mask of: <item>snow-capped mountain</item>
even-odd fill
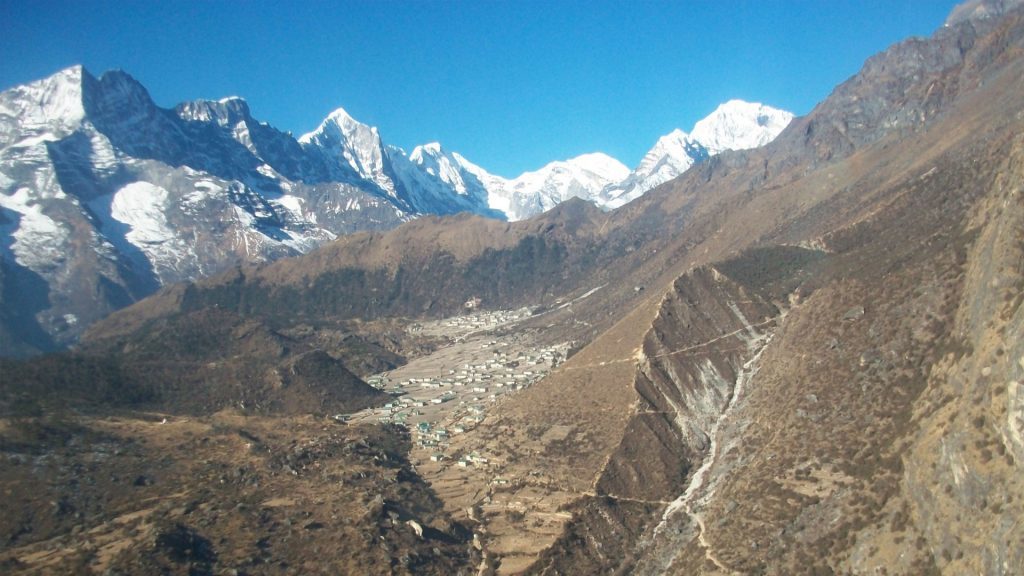
[[[552,162],[537,170],[509,179],[492,174],[457,153],[446,150],[437,142],[416,147],[408,156],[402,149],[384,144],[376,129],[354,120],[342,108],[331,114],[317,130],[300,138],[301,144],[329,165],[336,164],[332,177],[341,178],[348,171],[377,184],[388,197],[412,212],[443,214],[465,211],[517,221],[539,214],[570,198],[583,198],[605,209],[613,209],[680,175],[694,164],[722,151],[754,148],[770,142],[792,120],[793,114],[761,104],[732,100],[719,106],[712,114],[698,122],[690,135],[678,129],[660,138],[632,173],[617,160],[601,153],[585,154],[568,160]]]
[[[438,142],[416,147],[408,157],[407,164],[400,161],[400,149],[393,149],[392,157],[397,177],[411,190],[419,190],[421,194],[433,190],[435,196],[446,197],[450,202],[452,196],[465,199],[465,210],[515,221],[539,214],[570,198],[577,197],[593,201],[596,194],[611,183],[617,182],[629,174],[629,169],[610,156],[600,153],[586,154],[564,161],[552,162],[537,170],[524,173],[511,180],[490,173],[457,153],[444,150]],[[481,205],[489,206],[488,210],[480,210]]]
[[[407,159],[421,172],[438,180],[457,195],[476,198],[486,201],[487,195],[487,186],[484,181],[489,175],[481,168],[473,164],[457,153],[445,151],[440,143],[434,142],[415,147]]]
[[[409,214],[451,214],[467,211],[493,217],[502,217],[489,210],[486,197],[460,174],[460,159],[442,150],[440,144],[434,143],[418,147],[409,156],[400,148],[384,144],[377,129],[354,120],[344,109],[339,108],[330,114],[316,130],[299,138],[299,142],[308,154],[321,160],[328,168],[330,180],[350,180],[354,177],[375,184],[381,194]]]
[[[108,72],[97,79],[78,65],[50,77],[0,93],[0,280],[5,288],[0,309],[0,344],[7,351],[48,349],[74,339],[87,324],[165,285],[218,272],[238,263],[253,263],[305,252],[341,234],[359,230],[390,228],[417,215],[415,211],[381,192],[380,187],[351,170],[345,173],[324,154],[314,154],[289,135],[253,119],[243,99],[190,102],[169,110],[155,106],[144,87],[122,71]]]
[[[305,151],[321,160],[328,170],[327,179],[337,181],[349,181],[358,178],[373,182],[389,197],[401,203],[395,185],[385,172],[385,150],[377,129],[356,121],[343,108],[338,108],[326,117],[317,129],[300,137],[298,141]]]
[[[723,151],[751,149],[765,145],[776,137],[793,120],[793,114],[758,103],[751,103],[740,100],[730,100],[717,108],[712,114],[697,122],[690,134],[677,129],[660,138],[631,173],[621,181],[608,186],[600,192],[594,200],[603,209],[615,209],[635,199],[657,186],[679,176],[695,164]]]
[[[709,154],[706,148],[681,130],[677,129],[659,139],[654,146],[645,155],[637,167],[622,180],[602,189],[597,198],[598,205],[605,209],[616,208],[640,196],[651,189],[680,175],[693,165],[708,158]]]
[[[448,214],[460,212],[471,212],[493,218],[505,219],[505,215],[488,207],[488,188],[485,183],[490,175],[458,154],[444,149],[437,142],[415,147],[408,157],[400,147],[388,146],[388,155],[392,172],[396,180],[412,199],[413,204],[421,213]]]
[[[690,134],[691,138],[705,147],[710,154],[714,155],[727,150],[742,150],[760,147],[772,141],[793,119],[793,114],[758,103],[752,103],[734,99],[720,105],[708,116],[696,123]]]
[[[409,181],[427,174],[434,180],[439,180],[448,193],[454,192],[483,199],[490,208],[501,213],[510,221],[522,220],[549,210],[559,203],[574,197],[587,200],[606,210],[619,207],[659,185],[680,175],[694,164],[722,151],[755,148],[770,142],[794,118],[791,113],[757,103],[732,100],[719,106],[712,114],[698,122],[690,135],[677,129],[659,139],[634,170],[630,171],[617,160],[601,153],[585,154],[569,160],[553,162],[537,170],[509,179],[491,174],[456,153],[442,152],[440,145],[435,143],[417,148],[408,158],[420,168],[408,176]],[[409,184],[408,189],[430,189],[422,182],[418,185]]]
[[[245,100],[235,97],[185,102],[172,109],[158,108],[142,85],[122,71],[108,72],[97,78],[78,65],[45,79],[0,92],[0,293],[0,345],[7,353],[47,349],[73,341],[89,322],[169,284],[213,274],[240,263],[257,263],[310,250],[344,233],[389,228],[422,214],[450,214],[467,211],[494,218],[520,220],[545,211],[570,198],[579,197],[610,209],[681,173],[717,149],[755,146],[774,136],[789,114],[734,100],[698,124],[690,137],[678,130],[662,138],[633,173],[612,157],[596,152],[553,163],[511,179],[496,176],[436,142],[416,147],[410,153],[385,143],[377,129],[357,121],[339,107],[314,130],[298,139],[254,118]]]
[[[494,177],[490,180],[489,197],[490,206],[506,214],[509,220],[521,220],[544,212],[564,201],[574,197],[592,201],[599,192],[609,185],[620,181],[629,174],[629,169],[616,159],[601,153],[590,153],[564,161],[551,162],[538,170],[525,173],[511,180],[506,180]]]

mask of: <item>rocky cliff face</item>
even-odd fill
[[[597,485],[598,490],[608,495],[650,500],[670,500],[683,491],[685,479],[690,478],[709,449],[718,419],[739,393],[736,387],[746,365],[763,346],[778,312],[771,304],[745,290],[714,269],[700,269],[678,279],[666,295],[644,341],[635,387],[641,399],[621,444],[604,469]],[[654,454],[662,463],[652,466],[636,458],[637,454]]]
[[[696,536],[699,518],[693,511],[702,490],[708,489],[708,469],[719,453],[726,451],[718,445],[718,427],[735,405],[758,366],[760,354],[780,321],[780,310],[752,288],[746,288],[714,268],[700,268],[677,279],[665,295],[637,354],[633,383],[638,398],[616,447],[602,468],[594,486],[595,495],[583,497],[573,505],[574,516],[560,539],[535,564],[546,572],[644,570],[661,573],[665,556],[671,557],[676,547]],[[679,517],[686,518],[691,524],[680,524]]]

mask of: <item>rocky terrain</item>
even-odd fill
[[[136,570],[261,572],[272,569],[565,574],[1012,574],[1024,571],[1021,480],[1024,356],[1024,9],[1011,2],[972,2],[928,39],[909,39],[876,56],[806,117],[795,119],[770,145],[720,154],[609,213],[581,200],[570,200],[534,219],[507,223],[470,215],[418,218],[391,231],[350,234],[302,257],[239,267],[209,279],[168,288],[93,325],[73,353],[3,366],[4,483],[27,504],[10,519],[2,555],[10,571]],[[198,453],[187,465],[200,482],[174,475],[197,503],[154,508],[106,478],[149,478],[156,453],[186,466],[173,452],[145,452],[159,437]],[[526,374],[520,362],[543,357],[561,355],[523,389],[495,394],[483,376]],[[260,475],[239,510],[233,481],[208,482],[219,462]],[[312,460],[271,458],[296,437],[314,443]],[[100,437],[115,437],[136,459],[99,457]],[[50,466],[98,470],[94,484]],[[483,392],[455,390],[460,366]],[[373,501],[368,516],[347,525],[348,510]],[[320,549],[323,561],[297,560],[298,546]],[[28,478],[51,478],[44,494],[31,495]],[[355,380],[353,373],[392,393],[391,399]],[[246,541],[277,546],[240,555]],[[380,423],[402,420],[412,433]],[[81,554],[51,554],[58,545]]]
[[[281,573],[446,574],[467,573],[479,554],[471,545],[472,533],[445,514],[438,499],[408,463],[409,432],[393,427],[355,427],[303,417],[286,420],[246,417],[223,413],[193,419],[148,412],[83,419],[77,416],[55,416],[42,421],[11,420],[2,429],[4,460],[0,473],[9,504],[0,525],[5,539],[0,564],[6,574],[98,573],[103,574],[277,574]]]

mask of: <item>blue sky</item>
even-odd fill
[[[0,89],[37,79],[79,62],[96,75],[110,68],[124,69],[144,84],[159,105],[169,107],[183,100],[239,95],[247,99],[256,117],[297,135],[311,130],[339,105],[360,121],[379,127],[385,141],[407,148],[435,140],[495,173],[510,176],[583,153],[602,150],[633,167],[658,137],[676,128],[688,130],[719,103],[734,97],[762,102],[805,115],[838,84],[856,72],[867,57],[906,37],[930,35],[957,2],[953,0],[870,0],[642,2],[569,1],[409,2],[248,1],[92,1],[0,0]]]

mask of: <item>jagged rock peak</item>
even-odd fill
[[[112,70],[104,72],[97,80],[88,75],[83,75],[82,80],[84,104],[89,117],[95,121],[97,116],[103,116],[116,121],[121,121],[126,117],[143,110],[150,111],[155,109],[156,105],[152,100],[148,91],[142,84],[129,74],[121,70]]]
[[[214,122],[222,126],[234,125],[241,121],[251,120],[251,113],[247,102],[242,98],[235,96],[215,100],[197,100],[180,104],[176,107],[176,111],[183,119],[191,121]]]
[[[73,127],[85,117],[85,110],[83,106],[83,82],[88,81],[95,83],[95,78],[80,64],[63,69],[48,77],[4,91],[2,96],[13,113],[11,117],[25,126],[34,127],[61,125],[65,127]]]
[[[331,171],[332,178],[343,180],[346,173],[353,171],[360,177],[375,183],[389,196],[394,196],[396,192],[393,181],[385,174],[385,150],[377,128],[362,123],[353,118],[345,109],[339,107],[329,114],[322,122],[317,129],[300,137],[298,141],[301,145],[323,156]]]
[[[376,137],[378,133],[377,128],[365,124],[354,119],[344,108],[340,107],[330,113],[321,123],[317,129],[300,137],[299,139],[300,143],[307,143],[334,134],[352,134],[357,132],[371,134]]]

